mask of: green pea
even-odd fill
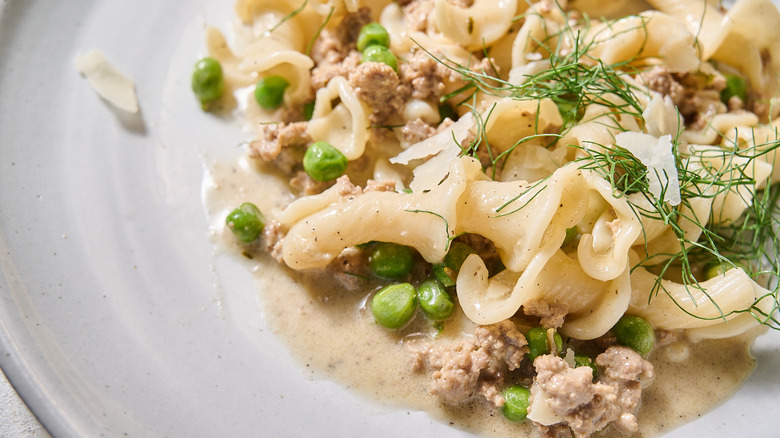
[[[654,330],[650,323],[641,317],[632,315],[623,315],[612,329],[612,331],[616,338],[618,344],[631,348],[643,356],[645,356],[652,350],[655,341]]]
[[[442,121],[447,118],[449,118],[454,121],[458,121],[458,117],[457,113],[449,103],[443,103],[438,106],[438,110],[440,117]]]
[[[282,105],[283,101],[284,92],[290,84],[287,80],[279,76],[270,76],[260,80],[256,85],[254,94],[256,100],[261,107],[267,110],[273,110],[278,108]]]
[[[303,160],[303,166],[306,173],[312,178],[318,181],[329,181],[335,179],[344,174],[348,163],[347,159],[341,152],[328,142],[320,141],[309,146],[304,155]]]
[[[378,23],[373,22],[367,24],[361,28],[357,40],[357,48],[361,53],[368,47],[374,45],[382,46],[387,48],[390,44],[390,36],[386,29]]]
[[[721,91],[720,98],[722,102],[727,103],[731,97],[736,96],[740,98],[744,102],[747,98],[747,85],[745,79],[738,75],[726,75],[726,87]]]
[[[191,89],[199,100],[204,108],[209,103],[221,97],[224,92],[225,88],[223,77],[223,72],[220,64],[215,58],[207,57],[196,62],[191,79]]]
[[[390,279],[398,279],[404,277],[410,273],[414,262],[414,254],[411,248],[398,244],[386,242],[377,242],[372,249],[369,258],[369,264],[370,268],[375,275],[381,278]]]
[[[576,226],[569,228],[566,230],[566,234],[563,242],[561,246],[564,247],[572,243],[576,238],[579,233],[579,229]]]
[[[375,318],[376,322],[388,328],[395,329],[403,327],[412,317],[416,309],[416,292],[413,286],[408,283],[400,283],[387,286],[376,293],[371,302],[371,310]]]
[[[438,280],[432,278],[423,282],[419,287],[417,293],[418,300],[423,311],[428,318],[435,321],[439,321],[444,320],[450,317],[454,311],[455,305],[451,297]]]
[[[709,279],[724,275],[728,267],[719,262],[716,262],[708,264],[704,267],[704,274],[706,279]]]
[[[310,102],[306,102],[303,106],[303,116],[306,121],[308,121],[312,118],[314,110],[315,103],[316,102],[312,101]]]
[[[354,245],[358,248],[364,250],[370,250],[374,246],[376,242],[374,241],[367,241],[369,242],[365,242],[358,244]]]
[[[242,204],[226,216],[226,225],[239,240],[246,243],[252,242],[258,238],[262,232],[265,224],[265,219],[262,213],[256,205],[248,202]]]
[[[466,258],[471,254],[476,254],[475,250],[466,244],[461,242],[453,242],[450,247],[442,262],[433,265],[433,272],[436,279],[446,287],[451,287],[455,285],[455,281],[457,274]]]
[[[501,411],[505,418],[514,422],[520,422],[526,419],[528,412],[530,394],[530,390],[524,386],[514,385],[505,389],[503,393],[505,403],[502,407]]]
[[[559,113],[564,120],[570,120],[574,121],[579,120],[584,116],[584,105],[581,104],[579,96],[569,94],[567,95],[561,96],[560,100],[555,102],[558,108]]]
[[[452,287],[456,285],[457,272],[447,267],[443,262],[433,264],[432,269],[434,277],[446,288]]]
[[[476,251],[465,243],[459,242],[453,242],[443,260],[445,265],[446,266],[456,271],[459,271],[466,258],[470,255],[476,253]]]
[[[593,359],[588,356],[579,354],[575,354],[574,359],[575,364],[575,368],[577,367],[586,366],[591,367],[593,376],[595,378],[598,372],[598,367],[593,360]]]
[[[528,345],[529,350],[528,357],[532,361],[537,357],[541,355],[548,354],[551,352],[548,342],[547,329],[540,326],[532,329],[525,335]],[[554,339],[555,345],[558,355],[560,355],[562,351],[562,338],[556,331],[554,334]]]
[[[364,50],[361,58],[361,62],[378,62],[383,63],[389,66],[397,73],[397,60],[394,54],[386,47],[378,45],[371,45]]]
[[[705,278],[709,279],[724,275],[729,270],[736,267],[744,270],[749,274],[751,271],[751,267],[749,262],[745,260],[732,260],[731,263],[725,261],[721,262],[720,260],[715,260],[704,265],[703,270]]]

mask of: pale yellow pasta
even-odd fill
[[[641,223],[636,213],[624,198],[614,198],[611,185],[607,181],[592,173],[583,173],[584,181],[590,190],[598,193],[610,207],[604,210],[594,225],[594,229],[602,228],[609,231],[608,238],[605,243],[600,243],[591,232],[582,235],[577,251],[579,261],[586,273],[594,278],[604,281],[615,278],[622,273],[628,262],[628,249],[642,232]]]
[[[308,96],[310,85],[310,71],[314,64],[311,58],[296,50],[290,49],[283,49],[285,41],[274,33],[260,38],[248,48],[243,60],[238,66],[238,70],[254,78],[261,78],[269,76],[279,76],[287,79],[290,84],[284,95],[285,102],[289,104],[298,103]]]
[[[379,22],[388,32],[390,39],[390,48],[396,53],[404,53],[409,51],[413,45],[413,41],[409,38],[409,27],[405,21],[403,12],[400,6],[396,3],[392,2],[382,9],[379,20]]]
[[[494,323],[512,316],[523,304],[535,300],[543,300],[549,303],[566,303],[571,315],[564,327],[572,323],[570,330],[585,339],[600,336],[610,328],[626,309],[631,290],[626,285],[628,273],[628,248],[640,232],[639,222],[625,201],[613,198],[609,189],[604,193],[603,180],[570,166],[564,166],[551,177],[506,206],[508,213],[496,214],[497,209],[513,199],[518,190],[513,184],[490,181],[476,181],[469,184],[462,197],[458,216],[457,231],[479,234],[495,241],[507,270],[518,274],[517,282],[511,287],[506,287],[505,274],[499,282],[491,287],[485,266],[477,258],[462,267],[458,279],[458,295],[467,316],[479,324]],[[583,218],[588,207],[589,191],[597,193],[617,210],[619,217],[613,217],[605,209],[596,227],[611,228],[607,242],[602,243],[598,249],[594,248],[594,237],[588,233],[581,239],[576,259],[571,259],[559,250],[568,228]],[[621,222],[610,227],[602,224],[617,220]],[[593,308],[604,310],[594,315]],[[561,272],[568,272],[566,278],[561,278]],[[505,246],[502,242],[512,242],[512,246]],[[519,210],[511,210],[516,202]],[[622,291],[616,296],[612,296],[616,290]]]
[[[713,55],[713,59],[725,61],[745,73],[750,79],[753,86],[760,92],[767,95],[773,95],[777,90],[777,76],[780,71],[780,43],[773,32],[756,32],[755,29],[778,29],[780,25],[780,13],[775,5],[769,0],[738,0],[726,15],[721,32],[725,32],[723,43]]]
[[[410,39],[413,43],[410,50],[416,50],[420,48],[424,49],[456,64],[463,65],[467,65],[471,57],[471,53],[458,44],[437,33],[429,34],[418,31],[410,32]]]
[[[633,248],[639,253],[652,258],[653,263],[658,263],[668,259],[671,255],[679,252],[683,243],[685,248],[691,247],[689,243],[681,242],[679,236],[662,220],[645,216],[640,216],[643,231],[634,243]],[[692,199],[685,205],[680,206],[680,219],[677,224],[687,242],[695,242],[703,232],[701,224],[707,221],[712,208],[712,204],[716,188],[702,188],[702,192],[707,196]],[[647,211],[653,211],[653,207],[642,193],[629,195],[630,202],[638,208]]]
[[[423,258],[431,262],[441,260],[447,252],[449,240],[454,234],[457,221],[456,212],[457,201],[467,185],[465,163],[457,160],[452,165],[449,176],[445,182],[428,192],[411,194],[391,192],[370,192],[357,197],[350,201],[338,202],[301,219],[291,227],[283,242],[283,255],[285,263],[293,269],[322,268],[348,247],[374,240],[398,243],[416,248]]]
[[[718,114],[713,116],[709,124],[701,131],[684,131],[683,138],[690,143],[699,145],[716,143],[721,145],[726,150],[737,148],[744,150],[750,148],[755,148],[757,152],[768,150],[773,143],[779,140],[777,121],[767,125],[760,124],[757,115],[746,111],[732,113]],[[772,171],[768,177],[772,183],[780,181],[780,154],[776,149],[766,153],[760,154],[757,159],[764,161],[770,165]]]
[[[720,11],[717,3],[699,0],[647,0],[653,7],[665,13],[679,18],[691,35],[696,35],[701,59],[706,60],[710,58],[722,43],[724,37],[723,28],[725,21],[725,17]]]
[[[581,339],[592,339],[602,335],[611,328],[627,309],[631,295],[627,265],[617,278],[604,283],[587,275],[577,260],[569,257],[552,244],[537,253],[524,272],[514,274],[508,270],[489,279],[485,265],[478,256],[472,255],[467,258],[459,272],[457,286],[458,296],[465,314],[473,321],[479,324],[491,324],[510,318],[524,305],[539,300],[555,305],[563,305],[568,311],[566,323],[561,330],[564,334]]]
[[[312,117],[308,127],[308,131],[314,141],[327,141],[336,147],[349,160],[354,160],[362,156],[365,150],[368,137],[368,116],[364,105],[357,97],[353,89],[345,78],[338,76],[329,81],[328,85],[317,92]],[[334,106],[332,105],[335,99],[341,100]]]
[[[497,76],[503,79],[507,79],[508,75],[512,68],[512,50],[517,31],[514,24],[511,29],[488,48],[487,55],[491,60],[491,64],[496,67],[498,75]],[[518,5],[518,16],[523,13],[521,10],[525,10],[528,6],[525,2],[521,1]]]
[[[244,87],[253,83],[256,79],[250,75],[240,70],[239,66],[242,60],[231,51],[225,38],[221,31],[213,27],[206,28],[206,37],[207,51],[211,57],[219,61],[222,67],[225,82],[235,87]]]
[[[536,51],[539,50],[541,42],[546,41],[549,35],[558,33],[561,28],[559,21],[547,20],[538,12],[540,3],[538,3],[530,7],[526,14],[525,20],[513,42],[511,57],[513,69],[525,65],[531,61],[536,61],[542,58],[542,54]],[[555,44],[553,40],[547,44]]]
[[[297,1],[293,0],[237,0],[234,6],[236,16],[245,24],[252,24],[256,22],[260,16],[270,14],[278,15],[281,19],[294,11],[300,6]]]
[[[704,339],[716,339],[731,338],[755,329],[759,321],[755,315],[752,313],[740,313],[726,320],[721,320],[709,326],[690,328],[685,330],[686,337],[694,342]],[[773,311],[770,298],[764,298],[754,306],[766,314],[771,314]],[[761,286],[754,283],[753,286],[757,296],[768,291]]]
[[[240,45],[248,46],[271,35],[275,38],[265,42],[272,46],[264,49],[270,51],[288,49],[297,51],[303,54],[307,46],[315,36],[316,30],[324,20],[330,11],[327,6],[313,0],[304,3],[297,0],[239,0],[235,6],[237,16],[243,25],[235,30],[245,42]],[[237,50],[243,54],[243,47]],[[274,42],[280,44],[275,47]]]
[[[504,35],[510,28],[518,8],[518,0],[476,0],[468,7],[464,8],[451,3],[445,0],[435,0],[435,17],[437,26],[444,36],[470,50],[477,50],[488,47]]]
[[[499,165],[500,171],[500,181],[537,181],[547,177],[560,167],[566,162],[567,147],[558,147],[552,148],[546,147],[550,139],[543,139],[531,140],[524,143],[510,154],[503,165]]]
[[[594,103],[586,106],[584,110],[581,122],[575,125],[565,132],[559,142],[566,145],[572,145],[580,148],[573,153],[577,156],[586,156],[588,150],[599,151],[614,144],[615,135],[624,131],[641,131],[635,116],[621,112],[613,112],[610,108],[611,104],[620,105],[625,103],[618,96],[606,95],[600,97],[601,104]]]
[[[769,164],[773,168],[768,180],[772,183],[780,182],[780,153],[777,149],[769,150],[772,144],[780,140],[780,136],[778,132],[778,120],[769,125],[735,126],[732,131],[733,135],[724,136],[721,143],[724,147],[729,148],[734,147],[735,143],[741,149],[754,148],[758,151],[767,151],[761,154],[759,158]]]
[[[568,5],[573,9],[581,12],[591,17],[613,19],[629,15],[637,14],[643,11],[644,9],[642,4],[633,0],[571,0]]]
[[[729,155],[721,148],[716,146],[712,147],[698,146],[692,149],[697,167],[701,166],[702,172],[708,172],[713,176],[709,178],[721,181],[724,187],[712,201],[710,222],[714,224],[735,222],[753,202],[753,197],[757,190],[764,188],[769,180],[772,170],[772,165],[764,160]],[[728,186],[729,181],[737,181],[741,179],[748,179],[756,182],[749,184],[742,183]]]
[[[403,119],[406,121],[413,121],[417,119],[420,119],[430,124],[434,124],[440,121],[440,116],[437,107],[429,102],[417,99],[412,99],[403,107]]]
[[[288,229],[305,218],[325,209],[334,204],[339,200],[338,187],[334,186],[319,194],[303,197],[296,200],[276,215],[276,220],[283,226]]]
[[[395,183],[395,189],[400,190],[404,188],[404,176],[401,170],[395,167],[385,158],[380,158],[375,161],[373,176],[374,181],[391,181]]]
[[[714,55],[712,59],[726,64],[732,66],[745,75],[751,85],[757,88],[763,87],[764,79],[764,68],[759,49],[746,38],[738,33],[730,36],[719,45],[718,50]]]
[[[524,182],[499,182],[486,180],[470,182],[464,192],[459,205],[456,231],[481,235],[494,242],[507,269],[517,272],[525,270],[537,253],[547,246],[560,247],[567,229],[579,221],[586,204],[587,187],[582,182],[581,172],[574,166],[565,166],[554,173],[550,178],[535,185]]]
[[[749,111],[718,114],[713,116],[705,128],[701,131],[686,130],[683,134],[684,139],[689,143],[698,144],[705,144],[720,143],[721,138],[725,143],[733,138],[737,128],[741,126],[755,126],[759,121],[757,116]]]
[[[534,61],[515,66],[509,72],[507,80],[510,83],[517,86],[524,84],[528,79],[550,68],[550,61],[545,59],[544,60]]]
[[[780,69],[780,46],[772,32],[757,32],[753,29],[777,29],[780,24],[780,14],[776,6],[769,0],[738,0],[726,14],[722,13],[714,3],[695,0],[650,0],[651,4],[658,9],[682,19],[689,32],[696,35],[702,61],[712,59],[724,62],[739,70],[747,76],[754,87],[770,95],[776,91],[776,76]],[[770,63],[765,66],[765,59],[769,59]],[[770,54],[766,58],[763,53]]]
[[[588,50],[589,54],[598,57],[600,61],[609,64],[630,61],[638,57],[645,58],[649,57],[656,58],[672,71],[679,72],[686,72],[695,70],[700,63],[698,55],[695,50],[694,35],[685,30],[681,21],[671,16],[655,11],[648,11],[635,16],[630,16],[614,22],[610,22],[595,26],[590,30],[588,39],[593,42]]]
[[[304,18],[297,18],[285,21],[281,26],[276,26],[293,10],[291,5],[282,1],[271,8],[265,1],[255,0],[239,3],[235,6],[240,10],[239,17],[253,24],[251,42],[238,53],[234,53],[228,45],[224,36],[218,29],[211,27],[207,28],[206,36],[209,55],[219,61],[222,66],[226,82],[233,88],[247,87],[256,83],[259,79],[269,76],[280,76],[286,78],[290,85],[284,96],[285,103],[290,104],[298,103],[308,96],[310,85],[310,71],[315,63],[302,52],[306,43],[306,36]],[[273,28],[274,32],[267,32]]]
[[[486,111],[485,132],[487,141],[494,153],[501,153],[516,145],[519,139],[524,139],[532,136],[556,133],[561,128],[562,121],[558,108],[551,99],[533,100],[518,100],[505,98],[497,101]]]
[[[666,280],[660,280],[661,290],[649,301],[648,295],[658,280],[656,276],[648,272],[643,268],[635,268],[631,276],[632,288],[635,292],[631,299],[630,312],[646,319],[656,328],[672,330],[710,327],[737,318],[738,314],[732,312],[750,308],[757,299],[768,293],[766,289],[758,285],[740,268],[730,269],[723,274],[708,280],[700,282],[700,288],[692,287]],[[753,327],[756,319],[747,314],[753,319]]]

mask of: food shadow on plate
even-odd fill
[[[143,111],[140,107],[137,112],[132,113],[118,108],[105,99],[101,98],[103,102],[111,111],[126,131],[135,135],[144,136],[148,133],[148,130],[143,115]]]

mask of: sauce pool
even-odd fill
[[[270,256],[264,254],[255,258],[255,280],[266,322],[304,369],[313,371],[314,377],[334,380],[363,395],[402,409],[424,410],[441,422],[485,436],[506,437],[534,436],[534,429],[528,422],[514,423],[505,420],[497,409],[480,399],[454,406],[446,405],[428,393],[431,372],[413,372],[402,338],[410,329],[399,332],[386,329],[376,324],[366,303],[372,289],[356,292],[343,290],[323,275],[296,272],[275,262]],[[663,347],[656,347],[648,358],[655,368],[656,377],[643,391],[638,417],[640,430],[631,436],[609,428],[596,435],[602,437],[656,437],[686,422],[693,421],[732,395],[754,369],[755,361],[748,351],[756,335],[763,331],[759,328],[735,338],[695,342],[677,341]],[[257,169],[253,163],[243,159],[236,164],[208,163],[202,198],[219,248],[244,259],[234,238],[224,231],[224,216],[242,202],[254,202],[269,218],[293,199],[286,184],[279,178]],[[447,343],[473,327],[462,315],[456,313],[436,340]],[[418,314],[411,330],[418,329],[427,333],[425,318]]]

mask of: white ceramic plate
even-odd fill
[[[239,129],[227,121],[204,116],[189,91],[190,68],[202,51],[204,23],[226,24],[232,15],[232,1],[93,0],[7,0],[0,4],[0,343],[0,366],[28,405],[54,437],[83,436],[296,436],[468,436],[429,419],[425,414],[384,407],[355,396],[337,384],[312,378],[289,355],[266,327],[249,272],[240,263],[214,256],[200,199],[203,156],[230,158],[243,138]],[[778,337],[774,334],[757,342],[758,369],[734,399],[696,422],[674,432],[671,436],[737,436],[749,429],[754,437],[776,434],[774,404],[780,391]],[[127,117],[97,97],[72,66],[77,53],[100,48],[109,60],[136,81],[142,112],[139,117]]]

